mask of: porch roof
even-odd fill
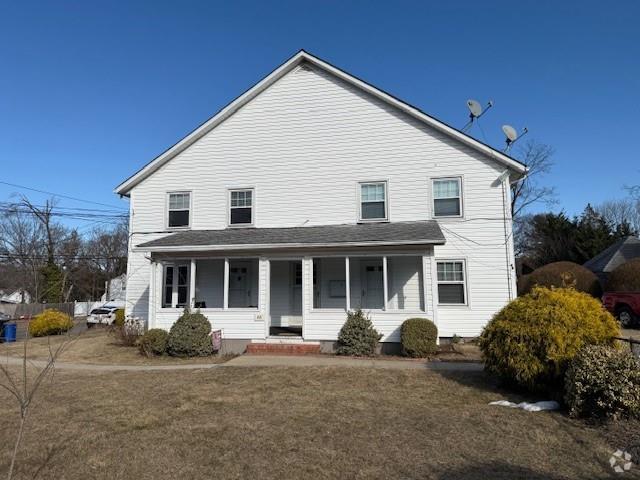
[[[263,249],[356,246],[426,245],[441,245],[445,243],[445,238],[437,222],[433,220],[410,222],[350,224],[280,228],[231,228],[216,230],[189,230],[174,233],[158,239],[140,244],[138,248],[150,251],[189,251]]]

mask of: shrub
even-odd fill
[[[563,261],[548,264],[537,269],[531,273],[520,278],[518,282],[518,295],[524,295],[530,292],[535,286],[564,288],[571,287],[579,291],[587,293],[596,298],[600,298],[602,294],[602,289],[596,275],[586,268],[573,262]]]
[[[57,335],[68,331],[74,326],[70,316],[58,310],[52,309],[45,309],[43,312],[34,317],[34,319],[29,322],[28,329],[30,336],[37,337],[52,335]]]
[[[601,346],[587,346],[573,359],[567,371],[565,381],[565,400],[572,416],[582,416],[619,418],[625,416],[640,415],[640,361],[633,356],[628,350],[618,350],[614,348]]]
[[[162,355],[166,353],[168,337],[169,333],[161,329],[150,329],[138,339],[137,344],[141,353],[149,357],[156,355]]]
[[[127,317],[120,327],[114,322],[112,331],[118,342],[125,346],[135,346],[138,340],[144,331],[144,325],[141,320],[133,317]]]
[[[213,348],[211,339],[209,335],[211,331],[211,326],[206,317],[199,312],[192,313],[186,308],[184,313],[174,324],[170,330],[167,343],[167,353],[172,356],[185,357],[204,356],[213,354]]]
[[[583,346],[591,344],[612,344],[619,331],[614,317],[604,310],[599,301],[584,293],[571,289],[549,289],[536,286],[531,293],[512,301],[493,317],[480,336],[479,345],[484,357],[485,369],[510,383],[532,390],[560,391],[567,365]]]
[[[437,328],[433,322],[424,318],[412,318],[403,322],[401,329],[401,339],[402,351],[404,355],[412,357],[427,357],[434,354],[437,350],[437,342],[438,332]]]
[[[348,312],[346,321],[339,333],[337,351],[338,355],[370,356],[374,354],[378,342],[382,336],[375,329],[369,317],[360,309]]]
[[[617,292],[640,292],[640,257],[628,261],[614,269],[609,275],[606,286],[608,291]]]
[[[125,313],[124,309],[116,309],[115,314],[114,325],[118,327],[122,327],[124,325],[125,321]]]

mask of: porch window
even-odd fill
[[[360,220],[364,221],[381,220],[387,220],[388,216],[387,209],[387,182],[367,182],[360,184]]]
[[[223,308],[224,304],[224,259],[206,259],[206,260],[196,260],[196,276],[194,304],[195,308]]]
[[[438,261],[437,266],[438,294],[440,304],[466,304],[466,293],[465,270],[463,261]]]
[[[230,198],[229,203],[230,207],[229,218],[229,224],[237,226],[247,226],[253,224],[253,189],[244,189],[242,190],[230,190],[229,194]]]
[[[189,265],[167,265],[164,270],[163,289],[163,307],[168,308],[179,308],[187,306],[189,301]]]
[[[188,227],[190,224],[190,214],[191,200],[189,192],[176,192],[174,193],[169,193],[168,198],[167,213],[168,211],[167,226],[170,228],[175,228]]]
[[[390,310],[401,310],[424,311],[424,294],[422,268],[422,258],[417,256],[387,256],[388,300],[387,308]]]
[[[362,257],[358,258],[350,258],[349,278],[350,302],[351,309],[361,309],[366,310],[383,309],[385,305],[384,280],[384,261],[382,257]]]
[[[259,288],[258,273],[259,266],[258,259],[229,259],[229,266],[228,291],[228,308],[258,308],[258,292]]]
[[[460,176],[455,178],[433,179],[433,215],[436,217],[457,217],[462,216],[461,181]]]
[[[313,258],[313,309],[342,309],[346,308],[346,270],[344,257],[334,257],[330,258]]]

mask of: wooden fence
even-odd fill
[[[61,311],[74,318],[75,303],[71,302],[66,303],[50,303],[44,304],[40,303],[20,304],[0,304],[0,311],[7,314],[15,319],[30,318],[49,308]]]

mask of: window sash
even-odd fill
[[[453,305],[463,305],[467,303],[466,278],[464,263],[463,261],[438,261],[437,267],[438,303],[444,305],[450,304]]]
[[[229,225],[252,225],[254,220],[253,215],[253,189],[245,189],[243,190],[230,190],[229,205]]]
[[[444,179],[435,179],[432,181],[433,201],[433,216],[437,217],[458,216],[462,216],[462,197],[461,193],[462,187],[460,178],[448,178]]]
[[[163,299],[162,304],[163,308],[173,308],[184,307],[189,304],[190,274],[190,267],[186,264],[181,264],[177,265],[173,264],[171,265],[166,265],[164,269],[163,282]]]
[[[169,228],[188,227],[190,224],[191,196],[190,192],[185,192],[181,193],[168,193],[167,212],[168,212],[167,225]]]
[[[387,219],[387,182],[367,182],[365,183],[360,183],[360,220],[383,220]]]

